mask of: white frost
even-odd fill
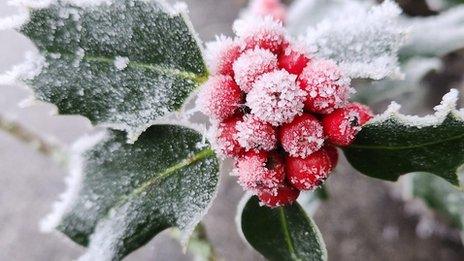
[[[64,216],[70,209],[76,200],[83,180],[83,164],[81,154],[92,147],[105,138],[106,134],[105,132],[101,132],[92,136],[85,136],[77,141],[71,148],[71,156],[69,166],[69,175],[65,180],[67,187],[66,191],[59,196],[59,200],[54,203],[52,212],[40,221],[40,230],[45,233],[50,233],[58,226]]]
[[[39,75],[43,67],[47,66],[45,59],[43,56],[36,52],[27,52],[25,56],[25,61],[21,64],[15,66],[9,71],[0,74],[0,85],[10,85],[17,84],[21,82],[21,80],[30,80]]]
[[[130,59],[126,57],[117,56],[114,61],[114,63],[115,67],[119,70],[124,70],[128,66]]]
[[[464,112],[462,109],[457,111],[456,107],[459,93],[456,89],[451,89],[450,92],[443,96],[442,102],[434,108],[435,113],[431,115],[427,115],[422,117],[413,115],[405,115],[400,113],[401,105],[395,102],[392,102],[384,113],[376,116],[370,121],[370,124],[377,124],[393,118],[400,121],[402,123],[407,125],[422,128],[420,127],[435,126],[440,125],[446,118],[450,114],[454,115],[458,119],[464,121]]]
[[[398,78],[403,77],[399,68],[397,54],[400,48],[406,40],[406,29],[399,23],[399,17],[401,13],[401,9],[392,1],[388,0],[377,6],[370,8],[347,9],[348,11],[339,13],[338,16],[329,18],[321,22],[314,28],[309,28],[307,33],[306,40],[312,48],[317,50],[316,55],[322,57],[335,60],[345,73],[352,78],[371,78],[377,80],[387,77]]]

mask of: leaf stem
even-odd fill
[[[32,147],[41,154],[51,158],[56,159],[60,158],[63,154],[64,150],[62,146],[58,144],[45,139],[41,137],[37,134],[31,131],[15,121],[5,117],[0,114],[0,130],[8,134],[17,140],[27,144]]]

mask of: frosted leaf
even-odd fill
[[[399,49],[405,41],[406,31],[399,22],[400,9],[396,4],[391,1],[386,1],[379,5],[368,9],[351,10],[351,12],[341,13],[336,17],[327,19],[318,24],[316,28],[310,28],[307,33],[306,39],[311,49],[317,50],[316,56],[332,59],[336,61],[343,71],[351,78],[371,78],[377,80],[387,77],[393,78],[402,76],[399,69],[397,54]]]
[[[88,1],[66,1],[77,5],[53,2],[45,8],[31,10],[29,22],[22,26],[20,31],[33,41],[46,61],[39,75],[31,79],[19,74],[19,79],[29,85],[33,90],[37,99],[55,104],[61,114],[78,114],[88,117],[94,124],[127,131],[130,143],[135,141],[140,133],[160,119],[172,112],[180,109],[189,95],[207,76],[207,70],[202,57],[200,44],[185,14],[184,7],[171,8],[162,1],[120,0],[108,4],[106,0],[92,3]]]
[[[368,124],[364,125],[352,145],[344,149],[346,157],[353,166],[362,173],[372,177],[388,180],[395,181],[402,175],[413,172],[426,172],[434,174],[446,180],[456,186],[460,185],[456,170],[464,164],[464,160],[461,154],[455,152],[464,151],[464,110],[457,110],[456,105],[458,98],[458,91],[453,89],[444,96],[442,102],[434,108],[435,114],[423,116],[404,115],[399,112],[401,106],[393,102],[384,113],[373,118]]]
[[[262,75],[254,84],[252,89],[247,96],[246,100],[248,106],[256,117],[275,126],[281,125],[282,123],[289,122],[297,115],[302,113],[304,105],[303,103],[307,96],[306,92],[300,89],[295,82],[296,76],[288,73],[284,70],[280,70]]]
[[[401,51],[401,54],[407,56],[419,55],[430,56],[441,56],[464,47],[464,6],[457,6],[441,13],[435,16],[411,18],[404,18],[402,22],[411,28],[411,32],[408,40],[405,46]]]
[[[146,243],[157,234],[169,227],[178,227],[182,232],[182,239],[184,243],[208,209],[215,195],[218,182],[218,161],[210,148],[199,148],[198,143],[202,142],[202,136],[193,130],[178,126],[168,125],[155,125],[142,134],[133,145],[125,142],[125,133],[118,131],[109,131],[96,145],[81,152],[79,160],[72,170],[73,176],[77,176],[78,184],[71,188],[70,196],[65,198],[65,204],[58,208],[58,212],[64,211],[61,219],[50,219],[49,227],[58,224],[56,228],[81,245],[88,246],[88,251],[80,260],[118,260]]]
[[[360,9],[366,9],[372,4],[368,1],[346,0],[294,0],[290,6],[288,12],[287,27],[290,32],[295,35],[299,35],[307,30],[308,27],[313,27],[325,19],[334,19],[341,14],[347,14]]]

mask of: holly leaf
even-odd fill
[[[310,218],[298,203],[285,207],[271,208],[260,206],[258,198],[254,195],[244,205],[238,222],[244,237],[248,243],[265,257],[270,260],[277,260],[281,261],[290,260],[306,260],[310,261],[323,260],[327,260],[327,252],[321,234],[313,220]]]
[[[142,134],[133,145],[125,142],[125,132],[109,130],[104,134],[92,139],[84,139],[75,146],[76,153],[71,162],[71,170],[70,187],[63,197],[63,201],[55,205],[55,210],[42,224],[42,229],[50,231],[55,227],[80,245],[87,246],[88,250],[82,260],[118,260],[146,243],[157,234],[169,227],[176,227],[181,230],[184,243],[209,207],[215,195],[218,183],[218,161],[213,151],[202,143],[202,136],[194,130],[174,125],[155,125]]]
[[[30,86],[39,100],[55,104],[60,114],[79,114],[88,118],[94,124],[126,131],[130,142],[135,141],[140,133],[167,114],[180,109],[191,92],[207,78],[207,70],[201,52],[200,43],[196,36],[182,6],[172,8],[159,0],[144,1],[140,0],[113,0],[111,1],[99,1],[93,4],[86,0],[80,5],[57,1],[39,9],[31,9],[29,21],[18,29],[33,41],[40,52],[40,56],[34,59],[34,70],[29,66],[22,66],[29,69],[18,77]],[[37,64],[38,59],[43,62]]]
[[[305,38],[310,50],[314,50],[316,55],[320,57],[331,59],[337,62],[344,72],[351,78],[368,78],[376,80],[382,79],[387,77],[394,78],[400,78],[402,75],[399,68],[397,53],[405,41],[406,29],[401,25],[399,17],[402,11],[397,4],[392,1],[388,0],[379,5],[373,6],[369,8],[365,5],[348,1],[349,7],[345,6],[340,12],[337,5],[330,7],[335,9],[336,14],[322,21],[314,28],[310,27]]]
[[[413,172],[427,172],[439,176],[454,185],[459,186],[459,181],[457,173],[457,169],[464,164],[464,154],[460,153],[464,150],[464,110],[456,111],[456,104],[458,97],[458,91],[453,89],[443,97],[441,104],[435,107],[435,114],[422,117],[399,114],[400,105],[393,102],[385,113],[376,117],[363,128],[352,145],[343,150],[350,164],[362,173],[371,177],[392,181],[396,181],[401,175]]]

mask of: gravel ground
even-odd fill
[[[356,173],[347,167],[342,168],[329,181],[331,200],[321,206],[315,216],[327,244],[330,260],[464,260],[464,249],[460,243],[443,236],[433,236],[426,238],[417,237],[415,230],[419,217],[407,214],[403,203],[391,197],[389,186],[384,182],[370,179]],[[36,260],[40,261],[63,260],[73,260],[81,254],[84,250],[59,234],[45,235],[38,232],[38,222],[51,208],[51,204],[63,190],[65,171],[51,160],[37,153],[29,147],[0,132],[0,260]],[[0,86],[0,113],[14,118],[32,130],[54,138],[67,146],[81,135],[93,131],[87,119],[74,116],[63,116],[57,117],[50,114],[53,110],[52,106],[43,104],[22,109],[16,105],[30,94],[19,86]],[[220,256],[226,260],[263,260],[260,256],[241,242],[235,228],[234,219],[236,205],[241,196],[242,192],[233,179],[224,175],[216,202],[206,217],[206,226]],[[220,0],[189,0],[189,4],[193,23],[204,40],[211,40],[216,33],[230,33],[230,25],[245,1]],[[164,233],[133,254],[126,260],[190,260],[191,258],[182,254],[177,243]],[[33,48],[27,39],[13,32],[0,32],[0,73],[21,61],[25,52]],[[8,8],[3,0],[0,4],[0,18],[14,13],[14,9]]]

